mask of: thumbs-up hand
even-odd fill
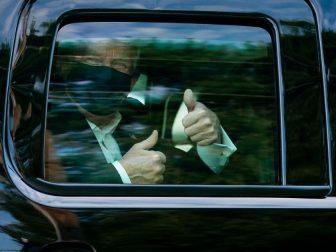
[[[123,166],[127,173],[130,179],[133,184],[142,184],[161,183],[163,180],[163,174],[165,170],[165,166],[166,158],[162,152],[151,150],[156,144],[158,140],[158,133],[155,129],[150,136],[146,139],[141,142],[134,144],[131,148],[123,157],[119,162]]]
[[[186,89],[184,93],[184,99],[183,99],[186,106],[188,110],[188,112],[189,112],[193,111],[196,105],[196,101],[194,97],[193,98],[193,93],[191,89]]]
[[[183,100],[188,110],[188,114],[183,118],[182,123],[185,129],[185,132],[192,142],[197,143],[195,144],[206,146],[215,143],[221,143],[221,138],[220,123],[217,115],[203,104],[195,100],[192,90],[186,88],[184,95]]]

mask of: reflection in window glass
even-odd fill
[[[49,90],[46,146],[45,179],[50,181],[83,183],[182,184],[277,184],[278,167],[277,162],[276,98],[272,44],[271,38],[266,30],[256,27],[235,26],[225,25],[124,22],[71,23],[60,29],[57,38]]]

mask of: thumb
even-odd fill
[[[184,93],[184,97],[183,100],[188,110],[188,112],[194,111],[192,110],[194,109],[196,105],[196,101],[194,97],[193,98],[193,93],[191,89],[186,89]]]
[[[150,136],[146,139],[134,145],[135,148],[138,149],[149,150],[155,146],[158,140],[158,131],[156,130],[154,130]]]

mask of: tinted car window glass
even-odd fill
[[[49,181],[84,183],[126,183],[141,184],[145,183],[186,184],[278,184],[278,144],[276,98],[276,88],[272,41],[270,34],[260,27],[224,25],[130,22],[92,22],[68,24],[59,30],[54,52],[48,99],[45,171],[45,179]]]

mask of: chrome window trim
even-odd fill
[[[280,133],[280,163],[279,165],[281,173],[281,184],[286,186],[287,182],[286,151],[286,139],[285,114],[284,95],[285,91],[282,74],[283,72],[281,57],[280,35],[279,28],[274,20],[268,17],[267,20],[272,26],[274,30],[274,37],[275,43],[274,47],[275,51],[275,63],[277,71],[276,75],[277,81],[276,85],[278,98],[279,99],[278,104],[279,121],[278,125]]]
[[[273,29],[273,33],[267,30],[266,31],[271,38],[272,44],[274,52],[274,69],[275,89],[278,101],[275,103],[279,106],[275,110],[277,114],[277,129],[279,132],[279,149],[277,150],[279,154],[279,161],[278,170],[280,173],[280,185],[287,185],[286,158],[286,143],[285,110],[284,99],[285,91],[283,79],[282,75],[283,71],[281,58],[280,31],[277,22],[270,17],[262,14],[262,18],[270,25],[271,29]],[[53,38],[53,43],[51,49],[49,62],[48,75],[47,79],[50,83],[50,78],[55,47],[56,44],[57,34],[61,26],[60,26],[62,19],[60,19],[56,27],[56,31]],[[48,102],[48,89],[48,87],[46,93],[46,98]],[[43,125],[46,127],[46,120]],[[62,14],[65,16],[67,14]],[[260,16],[257,17],[260,18]],[[46,111],[47,114],[47,108]],[[46,128],[43,129],[46,130]],[[43,148],[44,151],[44,145]],[[44,165],[44,159],[43,162]]]
[[[330,123],[330,116],[328,104],[328,81],[325,63],[323,47],[322,36],[322,15],[317,6],[320,6],[316,2],[316,0],[306,1],[312,10],[317,29],[317,35],[318,53],[320,64],[320,70],[322,79],[323,89],[324,112],[325,126],[325,132],[327,152],[327,165],[328,175],[330,190],[329,194],[333,191],[333,168],[332,155],[333,157],[332,148],[332,133]]]
[[[96,208],[133,209],[336,209],[336,197],[330,197],[318,199],[302,198],[285,198],[241,197],[90,197],[58,196],[50,195],[34,190],[29,186],[10,168],[8,172],[13,182],[21,193],[30,200],[34,202],[48,207],[81,209],[88,208],[92,209]]]
[[[39,204],[52,207],[65,208],[165,208],[220,208],[233,208],[252,209],[273,208],[277,209],[298,208],[313,208],[336,209],[336,197],[331,197],[323,199],[292,198],[242,197],[126,197],[115,197],[109,196],[105,197],[69,196],[57,196],[44,193],[36,190],[28,185],[17,169],[14,156],[10,151],[13,147],[4,147],[5,164],[9,178],[21,193],[30,200]],[[278,104],[280,139],[280,164],[282,175],[282,185],[286,185],[286,171],[285,167],[286,153],[284,94],[284,89],[282,75],[280,36],[279,30],[276,22],[269,17],[267,19],[272,25],[274,30],[275,48],[275,54],[277,58],[275,61],[277,73],[277,84]],[[6,114],[4,122],[4,126],[3,142],[9,145],[13,144],[10,134],[10,128],[8,127],[9,117],[9,104],[8,85],[6,97]],[[322,75],[324,95],[326,95],[325,73],[322,70]],[[319,41],[318,45],[322,53],[319,25],[317,24],[317,32]],[[327,142],[328,154],[330,154],[330,139],[328,138]],[[330,136],[329,128],[327,123],[326,136]],[[331,161],[330,156],[328,157],[329,171],[331,168]],[[321,54],[322,60],[323,58],[323,53]],[[10,80],[10,74],[7,79]],[[325,122],[328,123],[328,117]],[[325,106],[327,104],[325,99]]]

